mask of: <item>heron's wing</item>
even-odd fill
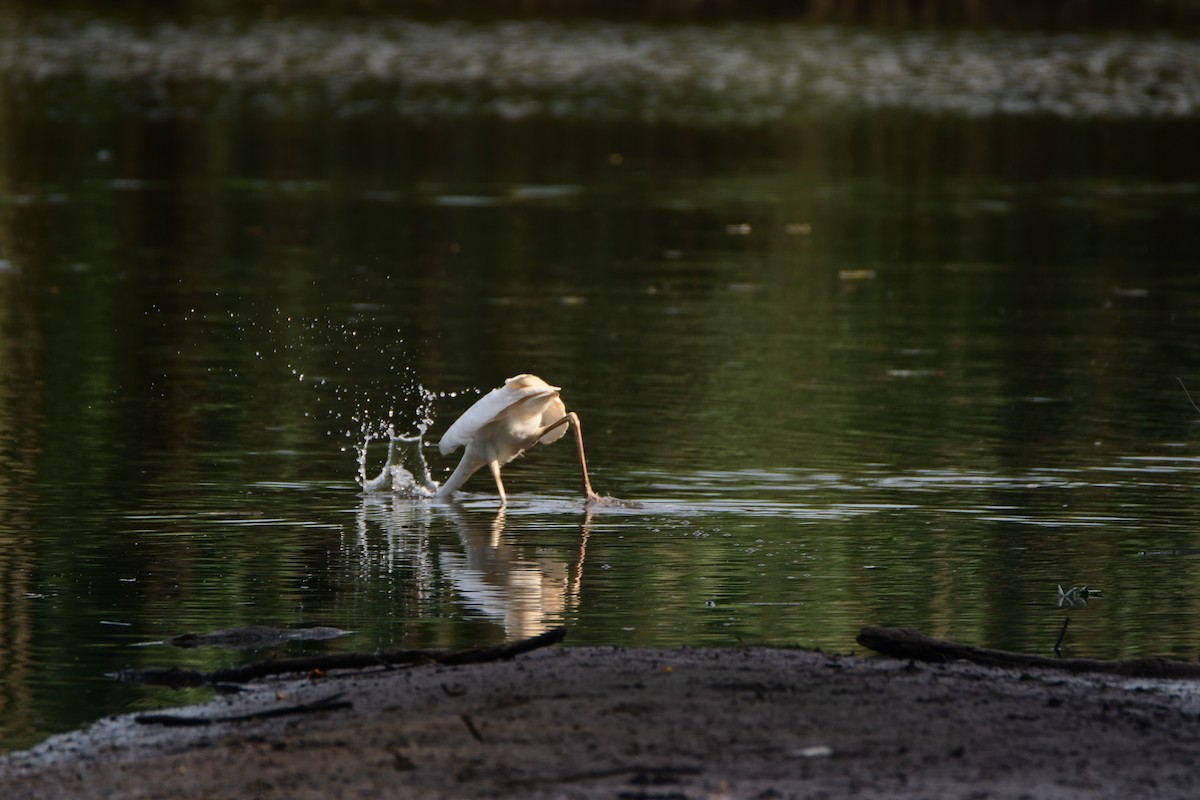
[[[444,433],[439,443],[439,449],[444,454],[448,454],[458,447],[468,444],[483,426],[502,416],[514,405],[524,400],[539,396],[551,396],[556,394],[559,389],[535,378],[536,383],[517,379],[534,376],[518,376],[508,380],[505,386],[493,390],[480,399],[463,413]]]

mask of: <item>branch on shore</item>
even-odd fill
[[[341,700],[342,692],[315,701],[232,716],[214,717],[191,716],[162,713],[141,714],[135,717],[135,721],[140,724],[156,724],[168,727],[194,727],[222,723],[239,722],[260,719],[345,709],[353,706],[352,702]]]
[[[908,629],[864,627],[857,637],[858,643],[874,651],[897,658],[941,663],[962,660],[989,667],[1050,669],[1075,673],[1100,673],[1127,677],[1173,679],[1200,679],[1200,663],[1187,662],[1159,657],[1147,657],[1111,660],[1079,658],[1051,658],[1031,654],[985,648],[942,640]]]
[[[475,664],[510,659],[533,650],[558,643],[566,637],[566,628],[557,628],[527,639],[501,645],[454,651],[445,650],[397,649],[365,653],[346,653],[270,660],[205,672],[173,668],[129,669],[114,674],[118,680],[134,683],[169,686],[174,688],[243,683],[254,679],[287,674],[306,674],[315,670],[358,669],[424,664],[457,665]]]

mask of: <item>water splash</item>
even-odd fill
[[[434,424],[436,402],[484,392],[477,388],[434,391],[426,388],[417,377],[414,357],[403,347],[402,332],[382,325],[363,312],[340,321],[323,316],[300,316],[277,307],[250,319],[228,312],[242,338],[254,342],[253,359],[266,365],[280,362],[309,398],[303,417],[323,424],[328,438],[344,437],[339,449],[355,453],[355,481],[366,494],[389,493],[413,499],[429,499],[439,488],[424,454],[425,436]],[[386,461],[372,478],[368,453],[373,443],[388,442]]]
[[[383,431],[376,430],[368,423],[364,423],[361,444],[356,446],[358,469],[358,481],[364,492],[370,494],[390,491],[395,494],[416,499],[432,498],[439,485],[433,479],[424,455],[424,435],[428,426],[425,420],[432,421],[432,413],[420,421],[414,434],[397,434],[394,425],[388,424]],[[372,441],[382,441],[385,437],[388,442],[387,458],[380,472],[373,478],[368,478],[368,451]],[[417,388],[430,403],[434,394],[418,384]]]
[[[340,321],[321,316],[298,316],[278,307],[256,319],[238,320],[242,334],[264,342],[253,351],[256,360],[268,362],[278,360],[309,396],[311,404],[302,416],[325,425],[328,438],[344,437],[340,451],[356,453],[356,483],[368,494],[389,492],[414,498],[429,498],[438,489],[424,456],[424,437],[435,419],[434,404],[440,395],[428,389],[418,380],[410,354],[403,348],[401,331],[389,329],[362,313]],[[368,451],[373,443],[387,441],[387,459],[377,475],[369,477]]]

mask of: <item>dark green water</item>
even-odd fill
[[[1176,379],[1200,392],[1200,47],[1165,35],[903,34],[780,26],[656,27],[584,23],[233,25],[139,29],[81,21],[31,23],[0,36],[0,660],[0,750],[112,713],[197,697],[118,685],[103,674],[129,666],[217,666],[267,654],[129,646],[181,633],[245,625],[326,624],[356,631],[325,648],[477,645],[567,624],[571,644],[684,645],[786,644],[849,651],[861,625],[900,625],[982,645],[1048,653],[1068,616],[1067,651],[1078,656],[1200,655],[1200,556],[1150,553],[1200,548],[1200,419]],[[570,440],[532,451],[505,471],[511,506],[501,515],[486,475],[452,505],[359,492],[356,455],[366,430],[412,431],[428,417],[430,443],[478,394],[525,370],[554,382],[584,421],[594,484],[642,507],[585,511]],[[1058,586],[1101,589],[1086,605],[1059,607]],[[425,451],[437,479],[455,464],[431,447]]]

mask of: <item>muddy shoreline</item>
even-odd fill
[[[210,724],[179,726],[138,723],[133,715],[109,717],[82,731],[56,736],[38,747],[0,757],[0,795],[9,798],[404,797],[687,798],[782,797],[1193,798],[1200,795],[1194,743],[1200,734],[1200,688],[1191,683],[987,668],[961,663],[937,665],[772,648],[706,649],[564,648],[537,651],[510,661],[457,667],[431,665],[253,684],[255,690],[172,712],[173,717]],[[234,717],[329,700],[327,710],[235,721]]]

